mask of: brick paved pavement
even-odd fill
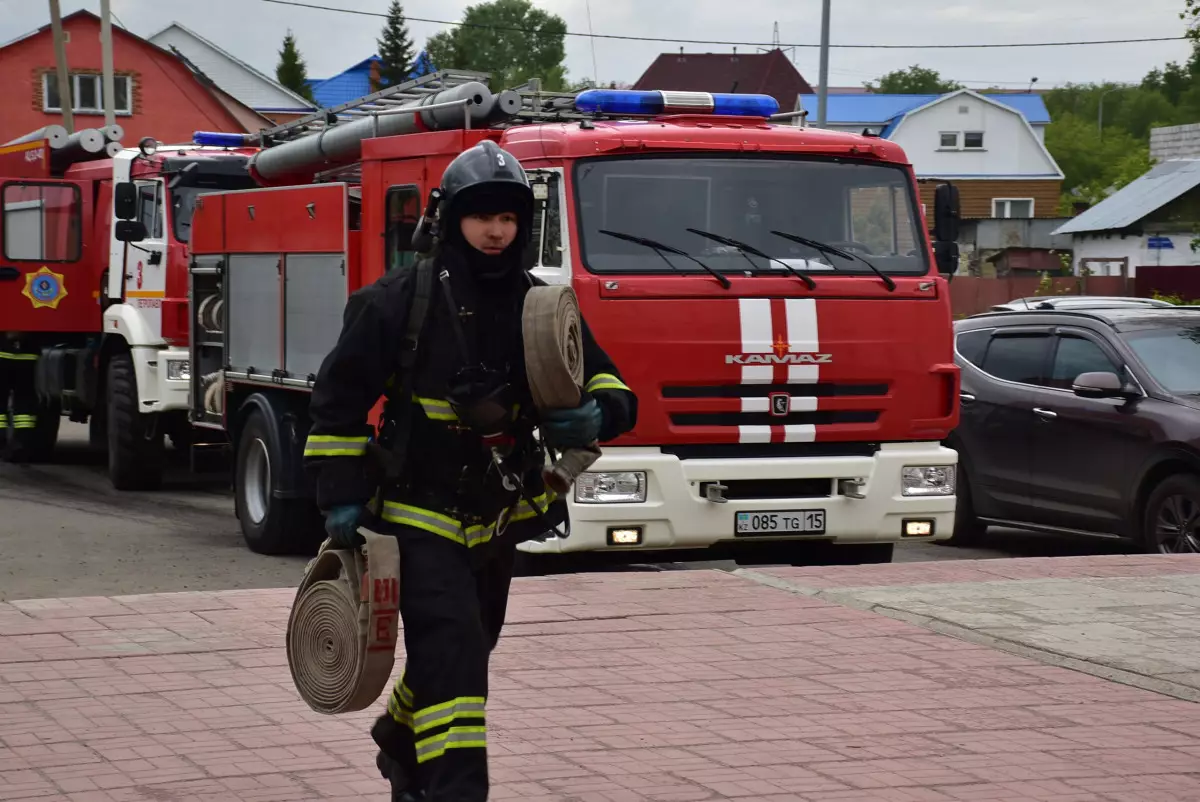
[[[1200,706],[930,632],[919,626],[715,571],[597,574],[517,580],[510,623],[495,657],[490,712],[494,800],[601,802],[743,799],[761,802],[1008,800],[1175,802],[1200,799]],[[282,641],[291,590],[264,590],[0,603],[0,800],[255,802],[387,798],[366,730],[374,711],[331,718],[310,712],[291,688]],[[1080,562],[988,561],[986,569],[972,564],[832,569],[808,575],[812,582],[870,585],[957,581],[1005,571],[1030,578],[1069,569],[1077,576],[1148,576],[1200,570],[1181,560],[1112,557]]]

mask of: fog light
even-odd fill
[[[642,527],[613,528],[609,527],[607,531],[607,541],[609,545],[619,545],[623,546],[638,545],[642,543]]]
[[[615,472],[611,473],[585,472],[578,477],[575,484],[575,501],[582,504],[641,503],[646,501],[647,474],[643,472]]]
[[[169,380],[190,380],[190,360],[167,360],[167,376]]]
[[[905,520],[903,523],[903,537],[924,537],[933,536],[935,529],[935,522],[932,520]]]
[[[907,466],[902,469],[902,496],[951,496],[955,494],[956,484],[956,466],[948,465],[946,466]]]

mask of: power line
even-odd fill
[[[1186,36],[1123,39],[1018,43],[944,44],[830,44],[833,49],[892,49],[903,50],[938,49],[983,49],[1061,47],[1165,42],[1186,40]],[[565,31],[566,36],[600,39],[686,44],[792,48],[819,48],[820,44],[812,43],[779,44],[756,42],[658,37],[588,33]],[[448,26],[481,28],[495,31],[540,34],[545,32],[534,29],[463,22],[406,16],[406,21],[420,22]],[[290,0],[260,0],[267,3],[369,17],[386,18],[385,13],[342,8]]]

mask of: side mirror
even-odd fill
[[[958,242],[953,241],[938,241],[933,243],[937,271],[941,274],[949,276],[958,271],[960,254]]]
[[[941,242],[956,242],[959,236],[960,214],[960,206],[959,191],[957,187],[951,184],[940,184],[935,191],[934,214],[934,239]]]
[[[119,241],[129,243],[136,243],[145,240],[148,234],[145,225],[141,221],[127,220],[120,220],[115,223],[114,232],[115,238]]]
[[[123,182],[116,185],[114,193],[114,216],[119,220],[129,221],[137,217],[137,209],[138,191],[136,185],[132,182]]]
[[[1090,372],[1081,374],[1074,380],[1072,390],[1076,395],[1085,398],[1098,399],[1122,397],[1128,394],[1123,382],[1116,374],[1109,372]]]

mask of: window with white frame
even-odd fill
[[[940,132],[940,148],[945,149],[959,149],[959,132]]]
[[[993,218],[1032,218],[1034,214],[1034,200],[1030,198],[1013,199],[1007,198],[995,198],[993,202]]]
[[[964,133],[964,149],[982,149],[984,146],[984,132],[980,131],[969,131]]]
[[[103,76],[98,74],[72,74],[68,80],[72,97],[72,111],[78,113],[104,113],[103,83]],[[116,75],[114,79],[114,111],[118,114],[132,114],[132,82],[130,76]],[[46,73],[43,77],[43,107],[46,112],[62,111],[57,78],[54,73]]]

